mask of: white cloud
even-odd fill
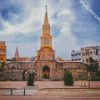
[[[69,59],[70,58],[71,50],[73,50],[73,47],[75,49],[79,47],[77,44],[77,40],[75,36],[71,31],[71,26],[75,20],[75,17],[72,10],[71,9],[71,8],[68,9],[64,8],[64,9],[60,11],[58,15],[58,19],[55,21],[58,21],[60,28],[61,29],[59,33],[61,33],[56,37],[54,39],[54,47],[56,48],[57,56],[60,56],[66,59],[66,58]]]
[[[30,32],[34,32],[37,28],[39,26],[35,26],[36,24],[34,23],[39,23],[40,24],[41,23],[43,19],[44,11],[43,12],[44,8],[41,9],[41,5],[40,7],[37,7],[37,9],[32,5],[33,3],[31,5],[32,0],[25,0],[23,3],[23,0],[19,0],[17,1],[16,2],[16,4],[17,6],[20,2],[21,5],[21,3],[25,6],[22,6],[26,8],[24,8],[25,10],[23,11],[26,11],[22,14],[26,14],[21,17],[25,17],[25,18],[24,22],[17,24],[15,22],[14,26],[10,21],[5,21],[7,20],[2,19],[3,24],[5,29],[0,31],[0,35],[1,34],[5,33],[5,35],[14,34],[17,32],[21,33],[25,33],[25,34]],[[12,13],[11,13],[11,15],[14,20],[19,19],[17,18],[22,16]],[[16,0],[12,0],[12,1],[13,4],[14,2],[13,1],[15,1]]]

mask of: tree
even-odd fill
[[[96,81],[100,81],[100,71],[99,69],[96,75]]]
[[[33,86],[35,81],[35,71],[32,71],[28,73],[27,84],[29,86]]]
[[[4,71],[4,67],[5,63],[3,62],[1,62],[0,65],[0,72],[3,71]]]
[[[5,63],[4,62],[0,62],[0,79],[1,81],[5,80],[5,76],[4,78],[5,74],[4,72],[6,70],[4,69]]]
[[[100,77],[100,69],[97,73],[97,77]]]
[[[64,84],[70,86],[72,86],[74,82],[73,79],[72,73],[70,71],[66,70],[64,72]]]
[[[93,80],[93,77],[95,77],[97,72],[98,72],[99,64],[98,65],[97,61],[90,57],[89,60],[89,64],[87,66],[87,70],[89,73],[89,78],[90,76]]]

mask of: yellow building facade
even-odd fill
[[[4,41],[0,41],[0,62],[6,62],[6,46]]]

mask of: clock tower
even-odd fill
[[[52,48],[52,36],[50,34],[50,26],[48,18],[47,6],[46,5],[46,9],[44,21],[42,28],[42,32],[41,41],[41,48],[47,47]]]
[[[47,6],[45,6],[46,10],[45,15],[44,22],[42,26],[42,34],[40,38],[41,39],[41,43],[40,50],[38,52],[38,59],[43,60],[50,60],[55,58],[55,52],[52,48],[52,35],[50,33],[50,26],[48,18]]]

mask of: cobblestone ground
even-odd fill
[[[41,89],[44,88],[78,88],[82,87],[80,88],[84,87],[82,88],[86,87],[84,88],[88,87],[88,81],[76,81],[74,82],[74,86],[70,87],[68,86],[64,86],[64,85],[63,81],[36,81],[35,84],[37,86]],[[27,87],[27,85],[25,81],[7,81],[5,82],[0,82],[0,88],[23,88]],[[91,89],[92,88],[100,88],[100,82],[90,82]]]
[[[74,86],[73,87],[65,86],[64,85],[62,81],[36,81],[35,84],[38,88],[31,87],[27,87],[26,82],[0,82],[0,88],[18,88],[16,89],[24,88],[29,89],[28,92],[29,94],[30,90],[31,89],[39,90],[33,93],[33,92],[34,91],[30,92],[34,94],[31,96],[22,96],[24,95],[20,96],[19,95],[11,96],[0,96],[0,100],[100,100],[100,82],[91,82],[91,86],[92,88],[96,88],[97,86],[97,89],[87,89],[88,84],[89,83],[85,81],[83,82],[79,81],[75,82]],[[18,91],[17,93],[19,93]]]
[[[88,83],[88,81],[76,81],[74,82],[74,86],[65,86],[63,82],[64,81],[39,81],[35,83],[38,87],[39,85],[39,88],[87,88],[88,86],[89,81]],[[90,83],[90,87],[93,88],[100,88],[100,82],[97,82],[93,81],[95,82],[90,82]]]
[[[0,100],[100,100],[100,98],[79,98],[75,97],[69,98],[70,97],[66,98],[59,98],[55,97],[57,98],[49,97],[45,97],[47,98],[43,97],[37,97],[39,98],[31,96],[30,97],[26,96],[28,97],[24,96],[26,97],[20,96],[21,97],[15,96],[12,97],[0,97]]]
[[[39,88],[84,88],[88,87],[89,83],[88,85],[89,82],[87,81],[76,81],[74,82],[74,86],[65,86],[63,81],[38,81],[35,83],[38,87],[39,85]],[[92,88],[100,88],[100,82],[90,82],[90,86]]]

